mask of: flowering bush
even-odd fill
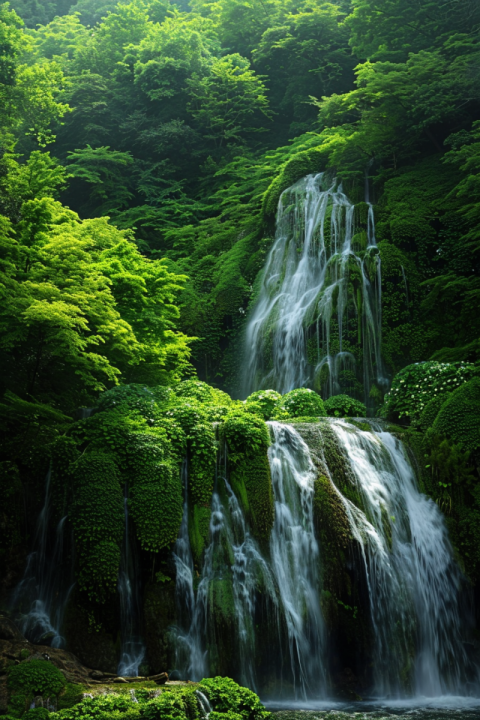
[[[464,362],[446,363],[435,361],[428,361],[407,366],[396,375],[393,381],[391,390],[385,397],[385,401],[381,412],[383,416],[394,419],[396,415],[400,418],[407,417],[412,421],[417,421],[429,401],[435,397],[448,394],[480,372],[480,369],[473,364]]]

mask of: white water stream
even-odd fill
[[[349,518],[353,535],[359,544],[368,584],[371,618],[376,646],[373,653],[374,663],[375,695],[386,697],[400,697],[406,694],[431,697],[465,693],[468,662],[463,643],[462,620],[459,604],[459,591],[464,580],[454,558],[444,519],[437,505],[418,490],[413,471],[401,443],[388,432],[364,432],[342,421],[334,421],[332,426],[353,472],[364,509],[358,508],[341,495]]]
[[[355,208],[336,181],[321,173],[306,177],[284,191],[279,201],[275,239],[264,268],[259,294],[248,321],[245,340],[245,355],[244,390],[246,395],[257,389],[272,388],[284,393],[295,388],[306,386],[313,387],[329,396],[347,390],[354,374],[363,384],[366,399],[374,382],[378,388],[385,388],[388,383],[383,372],[381,356],[381,281],[380,258],[376,244],[373,208],[367,201],[365,231],[355,234]]]

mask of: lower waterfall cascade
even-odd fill
[[[313,518],[314,481],[318,472],[299,427],[271,421],[269,457],[275,503],[275,520],[268,547],[260,548],[249,534],[248,524],[224,472],[218,474],[211,508],[210,539],[199,581],[195,583],[186,523],[188,499],[174,556],[177,567],[177,600],[182,606],[183,629],[176,628],[176,644],[181,676],[194,680],[219,672],[217,644],[231,642],[236,651],[228,672],[239,681],[256,690],[296,698],[324,698],[328,696],[329,637],[322,611],[322,548],[316,539]],[[402,443],[388,432],[362,430],[343,420],[326,420],[317,427],[335,436],[337,446],[349,467],[349,479],[360,501],[356,504],[331,482],[345,510],[355,551],[352,559],[368,590],[368,610],[372,641],[371,678],[373,695],[380,697],[435,696],[471,693],[479,678],[464,648],[465,621],[461,619],[460,597],[464,579],[455,561],[442,514],[437,505],[418,490],[414,472]],[[225,640],[219,641],[220,621],[216,623],[216,595],[221,585],[223,594],[230,591],[235,612]],[[268,639],[272,665],[266,670],[262,663],[261,645]],[[257,623],[263,606],[268,607],[273,631]]]
[[[435,697],[450,695],[474,695],[480,686],[478,668],[468,649],[471,627],[468,584],[456,562],[441,511],[433,501],[420,492],[406,446],[379,421],[324,418],[310,423],[269,421],[268,465],[275,515],[268,539],[255,537],[244,496],[231,479],[227,448],[219,438],[207,542],[199,565],[194,561],[190,532],[189,464],[185,459],[181,471],[184,494],[182,522],[173,550],[175,622],[168,628],[164,638],[172,649],[172,669],[179,679],[197,681],[209,676],[226,675],[266,697],[295,701],[331,698],[338,655],[347,651],[369,695],[386,698]],[[64,549],[65,517],[59,523],[52,553],[46,552],[46,525],[50,504],[50,483],[47,475],[45,503],[38,522],[35,556],[31,556],[13,603],[26,636],[36,642],[48,631],[52,648],[64,645],[61,620],[72,588],[68,582],[58,586],[58,571]],[[130,534],[128,492],[124,491],[124,534],[118,584],[121,647],[118,674],[137,677],[148,652],[148,638],[143,639],[139,562]],[[333,549],[326,541],[318,515],[319,488],[327,488],[337,521],[342,523],[341,564],[334,567],[333,585],[345,588],[336,592],[326,569]],[[354,652],[344,650],[340,634],[356,633]],[[332,617],[343,611],[340,627],[332,630]]]

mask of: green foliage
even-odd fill
[[[475,377],[460,386],[452,393],[448,397],[436,417],[433,427],[435,433],[446,436],[454,443],[458,444],[468,451],[474,451],[480,449],[480,415],[478,411],[480,400],[480,377]]]
[[[241,412],[227,416],[222,431],[227,445],[231,484],[250,522],[253,535],[263,542],[267,542],[270,536],[274,518],[274,500],[267,451],[269,443],[268,430],[263,419],[253,414]]]
[[[426,457],[427,461],[426,469],[430,469],[434,481],[442,488],[449,489],[453,483],[460,485],[467,485],[475,483],[474,469],[470,462],[470,452],[465,450],[461,443],[455,444],[443,437],[438,435],[431,429],[426,434],[425,439],[425,443],[429,449],[429,453]]]
[[[267,426],[262,419],[254,415],[245,412],[241,413],[233,413],[226,418],[223,428],[224,435],[226,440],[229,451],[229,458],[231,462],[241,462],[247,457],[261,452],[265,452],[269,444],[269,438]]]
[[[274,417],[279,419],[290,417],[292,418],[304,416],[315,417],[326,417],[327,414],[321,397],[315,392],[308,388],[299,388],[286,393],[279,402]]]
[[[337,395],[331,397],[324,401],[324,407],[328,416],[339,417],[366,417],[366,408],[364,404],[359,401],[354,399],[347,395]]]
[[[40,707],[35,707],[37,708],[28,709],[22,717],[26,720],[48,720],[49,716],[49,712],[46,708]]]
[[[199,689],[208,697],[214,711],[218,713],[234,713],[239,715],[245,720],[265,720],[270,716],[269,712],[265,710],[257,695],[250,690],[240,686],[229,678],[216,677],[204,679],[199,685]]]
[[[86,593],[89,599],[104,604],[116,589],[118,571],[120,560],[120,549],[124,526],[124,516],[123,499],[118,470],[113,456],[100,450],[93,450],[82,455],[76,462],[73,469],[74,481],[74,495],[71,511],[78,565],[77,580],[79,589]]]
[[[455,363],[441,363],[437,361],[429,361],[407,366],[395,376],[390,392],[385,396],[385,403],[381,412],[390,419],[407,417],[411,420],[417,420],[426,407],[427,403],[436,396],[442,396],[453,391],[469,380],[477,371],[473,364],[459,362]]]
[[[172,546],[177,538],[182,518],[182,486],[178,467],[172,467],[169,463],[155,462],[149,466],[142,468],[135,464],[135,477],[129,502],[132,517],[135,523],[137,536],[143,549],[153,552],[157,552],[164,547]]]
[[[278,403],[281,398],[281,394],[273,390],[263,390],[252,393],[245,401],[245,409],[250,412],[255,412],[262,415],[265,420],[270,420]]]
[[[10,694],[8,713],[14,717],[21,717],[26,709],[32,697],[39,695],[52,698],[59,695],[66,684],[66,680],[58,668],[46,660],[32,660],[15,665],[8,670],[8,687]],[[38,720],[43,720],[38,713]]]
[[[432,426],[439,411],[446,399],[449,393],[442,394],[444,393],[435,396],[427,402],[416,423],[415,423],[418,428],[424,432],[426,431]]]

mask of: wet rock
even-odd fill
[[[57,636],[55,632],[51,631],[43,634],[40,639],[39,638],[38,644],[43,645],[50,646],[54,638]]]
[[[117,677],[112,681],[115,683],[129,683],[127,682],[129,681],[122,677]]]

